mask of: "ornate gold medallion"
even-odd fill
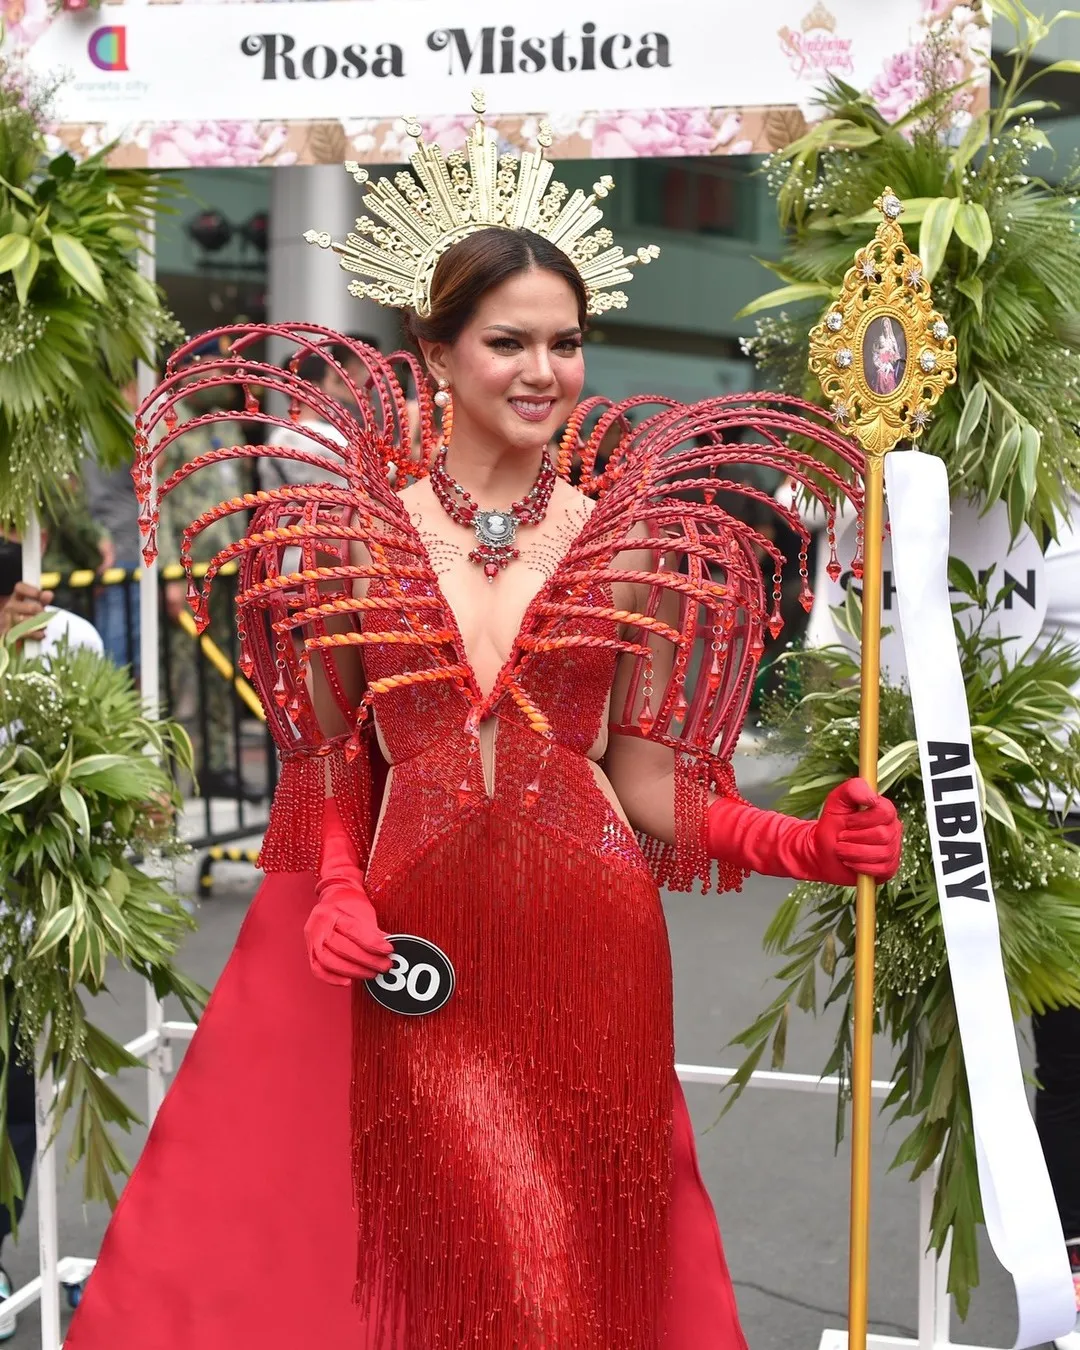
[[[884,216],[872,240],[856,253],[854,264],[846,273],[841,294],[810,333],[810,367],[820,380],[837,424],[855,436],[869,456],[881,456],[902,440],[917,440],[930,421],[932,407],[956,375],[956,342],[942,316],[935,310],[920,259],[906,246],[899,221],[903,205],[888,187],[874,204]]]

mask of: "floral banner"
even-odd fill
[[[358,162],[401,163],[413,151],[399,115],[414,112],[446,152],[461,147],[471,122],[469,93],[477,84],[486,90],[493,124],[509,149],[534,143],[540,120],[552,123],[554,158],[670,157],[765,153],[788,144],[819,116],[814,96],[832,74],[870,93],[886,116],[894,119],[923,97],[927,42],[946,42],[957,81],[969,80],[955,107],[957,132],[986,104],[989,21],[981,6],[946,0],[764,0],[738,7],[705,0],[662,8],[647,0],[552,0],[538,13],[484,0],[316,0],[291,4],[256,1],[93,4],[95,0],[0,0],[9,45],[18,49],[28,79],[60,79],[54,140],[82,156],[114,141],[113,165],[169,168]]]

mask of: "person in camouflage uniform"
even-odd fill
[[[168,671],[162,687],[168,691],[171,715],[181,721],[192,736],[201,791],[208,796],[261,800],[263,792],[244,783],[234,755],[234,718],[241,713],[231,686],[203,656],[197,641],[179,624],[180,614],[188,608],[186,578],[167,577],[164,586],[164,608],[168,624]],[[251,490],[248,464],[227,460],[189,477],[162,500],[157,539],[161,571],[179,565],[182,531],[205,511],[225,500]],[[158,482],[163,482],[181,465],[210,450],[246,443],[239,423],[219,420],[183,433],[169,448],[158,465]],[[233,631],[232,586],[215,584],[210,599],[210,621],[206,633],[231,660]],[[198,537],[194,562],[208,562],[216,552],[242,537],[246,518],[241,514],[224,517]],[[180,420],[213,410],[214,404],[195,403],[195,396],[176,407]],[[206,711],[206,737],[202,736],[199,710],[200,660]]]

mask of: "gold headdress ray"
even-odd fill
[[[656,245],[645,246],[627,256],[606,228],[594,229],[604,215],[597,203],[613,189],[613,180],[605,174],[594,184],[591,196],[552,180],[554,165],[543,156],[553,137],[546,122],[540,124],[537,150],[499,156],[496,137],[482,120],[486,102],[481,91],[473,91],[472,103],[477,119],[463,150],[445,156],[438,145],[424,143],[420,124],[415,117],[406,118],[406,131],[419,145],[410,159],[412,169],[370,183],[367,169],[350,160],[344,166],[358,183],[369,184],[362,200],[372,215],[360,216],[344,242],[334,241],[329,233],[308,230],[304,239],[340,254],[342,268],[370,280],[350,282],[350,293],[391,307],[411,307],[422,316],[430,312],[430,288],[436,265],[442,254],[466,235],[489,227],[527,229],[548,239],[565,253],[581,275],[588,297],[587,312],[592,316],[627,305],[626,293],[617,287],[633,279],[632,267],[647,263],[660,254]]]

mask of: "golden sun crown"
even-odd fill
[[[372,181],[363,166],[349,160],[344,166],[358,183],[368,184],[362,202],[377,218],[361,216],[344,242],[334,241],[329,233],[307,230],[306,241],[339,253],[342,268],[371,280],[350,282],[349,293],[391,307],[410,307],[422,316],[430,313],[430,287],[438,259],[457,241],[484,228],[527,229],[548,239],[565,253],[581,275],[588,297],[587,313],[595,315],[627,306],[626,293],[614,288],[633,279],[632,268],[658,257],[659,249],[651,244],[627,256],[605,227],[590,233],[604,215],[597,202],[611,192],[614,180],[604,175],[593,187],[592,196],[553,180],[554,165],[543,156],[553,137],[547,123],[540,123],[537,150],[499,156],[497,138],[482,120],[486,102],[481,91],[473,91],[472,103],[477,119],[463,150],[445,156],[438,145],[424,143],[418,119],[406,118],[406,132],[419,146],[410,159],[413,170]]]

